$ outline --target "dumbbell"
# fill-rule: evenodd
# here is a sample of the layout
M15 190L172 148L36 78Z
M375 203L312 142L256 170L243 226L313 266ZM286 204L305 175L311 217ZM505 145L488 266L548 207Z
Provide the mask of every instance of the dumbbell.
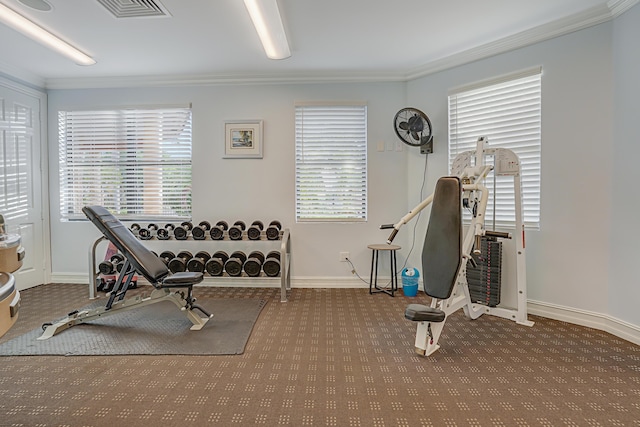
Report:
M214 240L222 240L224 236L224 232L228 230L228 225L226 221L218 221L215 226L213 226L210 230L210 235L213 241Z
M174 257L175 259L175 255L173 252L169 251L163 251L159 256L159 257L163 262L166 265L168 265L169 261L171 261Z
M250 240L259 240L261 236L261 233L264 228L264 224L260 221L256 219L247 230L247 235Z
M121 273L124 266L124 256L122 259L117 261L114 265L116 272Z
M241 275L244 263L247 258L245 253L241 251L234 251L225 263L225 270L229 276L237 277Z
M106 260L101 262L98 267L99 272L104 275L110 275L116 273L116 264L124 262L124 256L119 253L115 253L108 261Z
M232 240L241 240L242 238L242 234L246 228L245 222L241 221L237 221L229 228L228 232L229 238Z
M171 236L172 231L175 229L175 225L171 223L167 224L162 228L157 229L156 233L156 237L160 240L169 240Z
M276 220L273 221L272 220L266 230L266 235L268 240L278 240L280 236L280 232L282 228L282 226L280 222Z
M149 240L153 238L153 232L157 230L157 228L158 228L156 224L149 224L147 228L142 228L138 230L138 235L141 240Z
M201 221L198 226L193 227L191 231L192 236L194 240L205 240L207 232L211 229L211 224L207 221Z
M187 270L191 272L204 272L206 263L210 258L210 254L205 251L198 251L187 263Z
M249 255L243 266L244 270L247 275L251 277L255 277L259 276L262 268L262 264L264 263L265 257L263 253L259 251L252 251Z
M181 224L181 225L176 227L173 231L174 233L174 237L178 240L186 240L188 237L190 231L192 230L193 226L191 222L186 221L182 223Z
M173 273L182 272L186 271L186 266L188 261L193 257L191 253L187 251L180 251L174 258L169 261L168 266L169 270Z
M223 273L225 264L229 258L228 254L223 251L216 251L210 259L206 262L205 267L206 272L213 276L221 276Z
M280 251L270 251L267 255L262 267L265 274L270 277L275 277L279 275L281 267L280 258Z
M130 231L136 236L138 236L139 231L141 228L140 224L134 223L130 225Z

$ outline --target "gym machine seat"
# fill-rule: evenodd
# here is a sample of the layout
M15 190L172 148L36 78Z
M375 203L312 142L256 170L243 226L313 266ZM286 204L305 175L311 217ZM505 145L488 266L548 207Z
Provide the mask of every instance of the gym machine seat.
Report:
M192 294L193 285L202 282L204 275L200 272L182 272L171 274L167 266L161 259L148 249L136 238L134 234L106 209L100 206L87 206L82 209L87 217L118 250L125 258L124 265L104 307L89 310L75 311L56 323L43 325L44 333L38 339L47 339L62 331L78 324L84 323L98 318L166 300L172 302L184 312L192 324L191 330L200 330L213 315L200 306L196 304ZM137 296L125 300L126 293L135 274L140 274L154 287L153 291L147 296ZM194 310L200 311L206 318L195 314Z
M422 252L423 284L425 293L432 298L432 305L410 304L405 311L405 318L412 321L440 323L444 321L446 316L444 311L436 307L437 300L447 300L453 291L462 261L462 221L461 198L462 187L459 177L442 177L437 182L434 194L429 222Z

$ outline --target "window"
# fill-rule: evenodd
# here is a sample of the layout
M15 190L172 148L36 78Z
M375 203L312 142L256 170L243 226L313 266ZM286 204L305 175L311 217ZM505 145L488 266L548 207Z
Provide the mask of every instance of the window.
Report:
M192 121L190 108L154 108L84 111L60 111L58 117L60 169L60 207L62 220L85 219L82 207L95 204L104 206L121 219L150 220L162 220L190 219L191 213L191 173Z
M295 137L296 147L296 221L366 221L367 215L367 109L365 105L301 105L296 107Z
M488 137L488 147L510 149L520 157L523 207L523 218L526 228L539 229L540 219L541 97L541 69L537 68L517 74L453 91L449 96L449 166L460 152L475 150L476 142L479 136ZM491 190L486 214L487 222L495 218L495 226L512 228L515 224L513 177L495 177L495 191L493 172L487 178L486 186ZM496 202L494 207L494 192Z
M28 210L33 206L32 177L32 165L31 158L32 154L33 132L32 113L31 109L19 104L11 105L10 112L8 106L0 105L0 212L6 220L13 220L28 217Z

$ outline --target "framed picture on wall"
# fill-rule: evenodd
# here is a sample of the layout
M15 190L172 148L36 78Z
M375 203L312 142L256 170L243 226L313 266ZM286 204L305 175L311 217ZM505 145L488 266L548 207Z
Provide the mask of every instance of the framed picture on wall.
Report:
M243 121L225 121L225 147L224 158L263 158L263 120L245 120Z

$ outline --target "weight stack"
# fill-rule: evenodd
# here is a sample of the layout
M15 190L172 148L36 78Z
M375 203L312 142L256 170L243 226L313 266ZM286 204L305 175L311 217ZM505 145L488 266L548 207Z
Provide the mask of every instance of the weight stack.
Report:
M485 237L483 236L481 240L481 254L472 256L478 266L476 268L468 261L466 271L467 281L471 298L473 302L493 307L497 306L500 302L501 290L501 271L502 249L502 243L497 241L495 237Z

